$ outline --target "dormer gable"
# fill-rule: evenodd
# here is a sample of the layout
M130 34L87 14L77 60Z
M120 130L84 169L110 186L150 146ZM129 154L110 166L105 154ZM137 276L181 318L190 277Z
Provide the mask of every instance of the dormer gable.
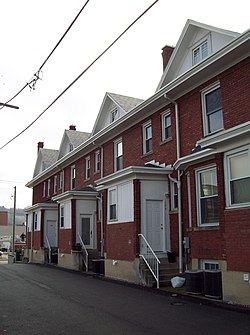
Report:
M117 94L107 92L104 97L101 107L94 126L92 132L92 136L116 121L143 101L142 99L135 98Z
M50 149L46 149L42 147L40 147L38 151L38 153L34 171L33 176L34 177L36 176L48 168L56 162L58 157L58 150Z
M62 138L59 150L58 159L60 159L73 150L88 139L90 137L90 133L85 132L77 131L75 126L71 125L69 128L69 130L65 130Z
M161 79L157 89L158 90L183 74L201 63L231 42L234 39L239 36L239 33L233 32L208 25L191 20L187 20L183 30L167 64L165 64L165 68ZM163 61L164 59L164 48L163 50Z

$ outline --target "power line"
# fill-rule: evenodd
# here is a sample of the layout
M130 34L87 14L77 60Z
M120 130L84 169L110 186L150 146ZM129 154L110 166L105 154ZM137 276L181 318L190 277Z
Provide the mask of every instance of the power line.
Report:
M43 110L30 124L19 133L1 147L0 146L0 150L1 150L21 135L27 130L45 113L56 101L60 99L62 95L78 81L82 76L84 74L106 53L129 29L144 15L160 0L156 0L141 14L117 37L99 56L95 58L96 59L89 64L70 84L48 105L48 107Z
M67 34L86 6L90 0L87 0L79 12L69 26L58 42L47 57L39 68L39 70L33 75L32 79L23 86L12 98L7 101L4 105L0 106L0 109L4 108L6 104L7 104L13 100L15 98L28 86L33 90L35 89L36 82L40 79L40 74L42 69L49 59L59 45Z

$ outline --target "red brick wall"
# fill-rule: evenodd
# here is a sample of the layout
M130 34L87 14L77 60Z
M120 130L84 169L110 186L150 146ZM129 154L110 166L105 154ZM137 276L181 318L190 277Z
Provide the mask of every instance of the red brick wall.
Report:
M8 225L8 212L2 212L4 211L0 212L0 226L4 226Z
M59 229L58 238L59 248L61 253L71 253L72 245L71 243L72 239L72 230L70 229Z

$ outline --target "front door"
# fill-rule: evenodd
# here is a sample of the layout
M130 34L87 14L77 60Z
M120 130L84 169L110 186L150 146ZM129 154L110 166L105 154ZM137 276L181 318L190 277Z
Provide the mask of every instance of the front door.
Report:
M93 241L94 237L93 230L93 215L81 215L81 237L84 244L86 248L88 248L92 249L93 247Z
M146 237L152 249L156 252L163 252L164 250L164 234L163 213L163 203L165 203L161 200L146 200L146 233L147 231Z
M58 246L57 239L57 221L55 220L47 220L47 237L49 241L50 247L56 247Z

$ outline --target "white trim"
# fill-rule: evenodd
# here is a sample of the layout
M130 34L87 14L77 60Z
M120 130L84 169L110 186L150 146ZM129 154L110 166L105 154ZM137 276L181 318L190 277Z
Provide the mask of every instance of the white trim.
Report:
M47 196L50 197L50 191L51 183L51 179L48 179L47 184Z
M222 105L221 104L221 109L222 117L223 127L215 131L211 132L209 131L208 126L208 117L206 107L206 96L216 90L220 88L221 88L220 83L221 82L217 81L216 82L211 85L210 85L201 91L202 112L203 123L203 127L204 135L207 136L208 136L224 129L223 110Z
M236 156L241 154L244 153L248 153L249 165L250 168L250 145L246 146L240 147L225 153L224 158L224 165L225 183L225 187L226 203L227 209L232 208L239 208L250 207L250 202L246 203L242 203L232 204L231 200L230 173L230 168L229 161L230 157Z
M64 209L64 205L61 204L60 207L60 222L59 227L60 229L64 229L65 227L65 216ZM62 220L63 217L63 226L61 221Z
M75 189L76 172L76 170L75 165L71 165L70 168L70 188L71 190Z
M170 205L171 211L177 212L178 210L178 187L177 183L179 182L175 182L171 180L170 181L170 193L171 207ZM177 197L177 206L175 206L175 197Z
M122 163L122 165L120 169L117 168L117 158L120 157L122 157L122 161L123 160L123 144L122 137L119 138L114 141L114 172L121 170L123 167L123 162ZM119 156L118 155L118 145L121 143L122 154Z
M177 160L173 165L175 169L179 170L183 170L185 169L189 166L195 163L203 162L204 161L213 158L217 151L213 149L210 149L208 148L186 156L184 156Z
M56 194L57 192L57 182L58 176L56 175L54 176L53 187L53 193Z
M99 172L100 170L100 160L101 162L100 155L100 150L96 150L98 151L95 151L95 173ZM98 169L98 165L99 163L99 167Z
M205 166L201 168L196 169L195 172L195 178L196 184L195 182L196 192L196 199L197 217L197 226L199 227L203 227L218 226L219 224L219 219L218 222L210 223L201 223L201 207L200 202L201 198L200 189L200 181L199 177L202 172L211 171L211 170L215 170L217 183L217 188L218 186L217 174L216 165L214 164L210 164L212 165ZM218 191L217 193L217 199L218 197Z
M218 269L216 270L220 270L220 265L218 261L214 260L201 259L200 262L201 269L206 270L205 268L205 264L218 265Z
M107 221L108 225L110 223L117 223L118 221L118 202L117 187L113 187L108 189L108 208L107 215L108 213ZM110 207L111 205L115 205L116 211L115 215L116 217L112 219L110 219ZM115 196L114 203L110 204L110 194L111 192L115 192Z
M153 144L152 146L153 139L153 133L152 124L151 120L147 121L146 123L142 124L143 140L143 154L148 154L153 152ZM146 129L148 128L151 127L151 138L146 138ZM146 148L146 141L148 141L151 140L151 145L152 147L151 150L147 151Z
M189 228L192 228L192 206L191 193L191 189L190 174L188 171L186 175L187 177L187 187L188 203L188 224Z
M193 45L192 45L190 49L191 49L191 66L195 66L211 55L212 51L211 38L211 33L208 33L208 34L198 41ZM199 62L194 63L194 51L198 49L198 47L201 52L201 46L205 44L203 43L207 43L207 56L199 59L201 60L197 61Z
M90 178L90 173L91 165L90 156L89 156L85 158L85 180L91 179Z
M170 108L165 111L166 112L161 113L161 134L162 142L164 142L172 138L172 127L171 112ZM170 126L169 126L171 130L171 136L170 136L166 138L165 135L165 128L166 130L165 123L165 119L166 117L170 117Z

